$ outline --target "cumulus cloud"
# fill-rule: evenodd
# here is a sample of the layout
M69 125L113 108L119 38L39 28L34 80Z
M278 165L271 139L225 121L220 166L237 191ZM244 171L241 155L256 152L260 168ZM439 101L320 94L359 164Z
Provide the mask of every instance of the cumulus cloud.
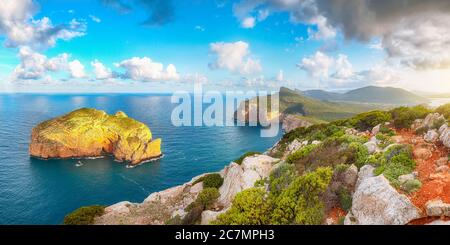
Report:
M84 67L78 60L69 61L69 56L67 53L63 53L51 58L32 50L30 47L25 46L20 48L19 53L20 64L16 66L12 75L13 80L17 81L26 80L35 80L48 79L50 72L61 72L65 71L68 72L71 78L86 78L86 73Z
M16 0L14 1L5 1L0 4L0 35L5 35L6 38L4 43L6 47L11 47L28 46L38 48L44 48L54 46L58 40L68 40L85 35L86 25L75 20L68 24L54 25L51 20L47 17L35 20L33 17L39 7L31 0Z
M91 62L91 65L93 69L93 73L94 73L96 79L101 80L113 78L113 72L102 63L97 60L93 60L95 61Z
M210 50L216 57L215 61L209 64L210 69L225 69L230 71L234 73L238 73L243 75L256 73L262 71L262 68L259 61L254 59L250 57L249 44L245 42L241 41L236 42L232 43L219 42L210 44Z
M178 74L174 65L170 64L164 69L164 65L161 63L152 61L150 58L146 57L141 58L139 57L133 57L133 58L125 60L115 65L119 68L125 69L125 74L122 75L122 78L145 82L164 81L175 81L180 79L180 75Z
M70 74L72 78L83 78L87 77L84 66L79 60L75 60L68 63L68 67Z
M303 58L300 63L300 64L297 65L300 69L305 71L308 75L314 78L328 78L329 76L329 71L334 62L333 58L330 57L323 53L319 51L314 54L314 55L307 57Z
M148 26L157 26L164 25L170 22L174 19L174 7L172 1L173 0L112 0L100 0L105 5L113 8L124 14L129 13L136 9L143 9L147 11L149 15L141 24Z

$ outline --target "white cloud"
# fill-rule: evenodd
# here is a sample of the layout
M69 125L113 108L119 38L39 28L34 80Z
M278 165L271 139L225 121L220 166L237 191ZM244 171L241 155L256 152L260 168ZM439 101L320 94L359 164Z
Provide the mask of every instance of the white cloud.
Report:
M91 20L97 23L101 23L101 19L98 17L94 15L90 15L88 16L92 19Z
M310 22L311 23L317 26L317 31L313 30L310 27L308 30L309 38L313 40L323 40L330 39L335 37L337 33L335 29L331 26L328 24L327 20L324 16L320 15L311 19Z
M241 26L244 28L250 29L254 27L256 23L255 22L255 18L253 17L247 17L243 19L241 23Z
M314 78L328 78L329 76L329 71L334 62L333 58L330 57L323 53L319 51L312 56L306 57L301 60L300 64L296 65L301 69L304 70L310 76Z
M284 74L283 70L280 70L276 78L276 80L280 82L283 81L284 81Z
M111 70L103 65L102 63L97 60L93 60L95 61L91 62L91 66L93 67L93 72L95 76L96 79L101 80L113 78L113 74Z
M175 81L180 79L180 75L178 74L174 65L170 64L164 69L163 63L153 62L150 58L146 57L141 58L139 57L135 57L116 64L117 67L124 68L126 72L122 77L127 79L131 79L137 81L149 82L158 81Z
M211 52L217 56L215 61L209 64L211 69L225 69L235 73L243 74L251 74L263 71L259 61L260 60L255 60L249 57L250 52L248 43L241 41L231 43L227 43L223 42L213 43L210 44L210 48Z
M19 51L19 57L21 62L15 69L12 75L13 75L14 80L33 80L40 79L46 76L48 71L55 72L63 70L67 67L68 54L64 53L57 56L53 58L49 59L44 55L41 54L34 51L28 47L22 47Z
M87 76L86 74L84 65L78 60L76 60L69 62L68 67L68 68L72 78L84 78Z
M202 74L197 73L193 74L188 74L185 76L184 76L183 80L187 82L196 83L206 84L209 83L209 79L204 75Z
M348 59L348 56L341 54L340 54L335 62L334 62L336 71L332 76L332 77L340 80L344 80L351 78L354 74L352 65Z
M31 0L17 0L13 1L3 1L0 5L0 35L6 35L5 44L6 47L12 47L27 46L40 48L53 47L58 40L69 40L75 37L83 36L85 33L86 26L82 24L78 25L68 24L70 25L53 25L52 21L47 16L37 20L32 18L38 8L38 6Z

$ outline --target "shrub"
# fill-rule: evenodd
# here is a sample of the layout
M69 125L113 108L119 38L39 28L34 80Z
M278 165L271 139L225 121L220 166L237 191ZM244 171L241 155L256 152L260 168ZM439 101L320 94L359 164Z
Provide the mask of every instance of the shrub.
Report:
M216 173L212 174L209 174L204 176L202 182L203 180L203 188L217 188L217 189L221 187L223 183L224 179L223 178L220 174Z
M324 213L324 205L320 198L329 185L332 175L332 168L319 168L315 171L296 178L274 201L275 206L272 215L272 224L303 224L308 225L319 224L322 222Z
M383 124L380 128L380 133L382 133L383 134L391 137L396 135L395 131L388 127L384 125Z
M272 208L271 203L264 190L260 188L251 188L241 192L237 194L234 200L233 200L231 208L225 213L218 216L217 220L213 222L213 224L230 225L261 225L270 223L271 210Z
M432 126L431 125L431 129L439 129L442 125L446 123L446 119L442 118L434 122Z
M282 164L277 168L273 170L269 177L269 186L270 194L273 195L278 196L281 192L281 191L289 186L295 178L296 176L295 166L291 164L285 164L287 163L283 164Z
M401 186L402 189L408 193L411 193L416 191L420 189L422 185L422 184L419 180L415 179L411 180L408 180L404 183Z
M194 225L198 223L201 218L201 215L204 210L202 206L197 204L192 205L188 206L189 210L188 212L182 220L181 223L183 225Z
M354 163L358 168L358 169L365 165L369 156L369 154L368 150L365 146L360 143L356 142L351 142L348 148L351 153L352 151L354 158Z
M312 145L308 145L298 150L290 155L286 158L286 163L292 164L293 163L299 159L305 157L311 153L318 145L316 145L310 144Z
M197 198L196 201L198 203L204 208L202 209L207 209L211 207L220 195L218 189L216 188L205 188L199 193Z
M235 160L233 161L239 165L241 165L244 159L247 157L262 154L259 152L248 152L242 155L242 156Z
M399 183L398 182L398 177L402 175L411 173L415 167L415 162L412 157L411 149L407 146L400 145L391 147L388 151L384 153L384 155L380 162L380 166L375 169L375 174L378 175L382 174L394 185L398 187Z
M376 139L380 141L379 147L384 148L388 146L393 143L390 137L384 134L380 133L379 132L376 136Z
M442 105L435 110L435 112L439 113L440 114L444 115L445 118L449 120L450 120L450 103L448 104Z
M402 107L396 108L390 111L391 114L394 122L395 127L400 128L409 128L416 119L418 119L425 118L431 111L427 108L423 106L416 106L414 107Z
M352 205L352 196L350 192L345 188L341 187L338 191L337 193L339 200L340 205L342 209L348 212L351 209Z
M93 223L95 217L100 216L104 213L105 206L95 205L93 206L89 206L81 207L69 214L65 216L63 225L88 225Z
M391 116L388 112L382 111L370 111L372 112L368 112L360 114L351 119L350 121L353 126L359 130L363 131L371 129L379 124L381 124L387 122L391 120Z

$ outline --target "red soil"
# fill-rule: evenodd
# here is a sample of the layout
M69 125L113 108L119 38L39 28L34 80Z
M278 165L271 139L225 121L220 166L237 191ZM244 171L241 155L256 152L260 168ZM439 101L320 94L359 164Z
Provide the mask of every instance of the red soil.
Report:
M340 218L345 217L347 213L342 209L338 207L334 207L329 211L327 220L332 220L331 224L332 223L334 225L338 225L339 223Z
M425 213L425 205L429 200L440 199L446 203L450 203L450 173L436 173L436 166L435 162L439 159L444 157L447 158L449 151L446 147L441 144L429 144L424 141L422 137L415 135L415 133L410 130L401 130L396 133L403 138L401 143L413 145L413 149L422 148L427 148L433 153L430 159L419 159L415 156L416 164L416 170L418 173L418 177L422 184L422 188L408 196L415 205ZM426 219L421 219L416 222L426 222ZM432 222L432 218L430 218Z

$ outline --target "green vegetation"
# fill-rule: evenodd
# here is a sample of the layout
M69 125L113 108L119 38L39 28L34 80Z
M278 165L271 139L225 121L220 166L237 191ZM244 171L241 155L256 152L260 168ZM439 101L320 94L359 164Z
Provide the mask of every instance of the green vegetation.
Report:
M370 130L379 124L382 124L391 120L391 116L389 112L381 111L370 111L372 112L368 112L360 114L349 120L352 126L361 131Z
M198 183L203 182L203 188L217 188L217 189L221 187L224 181L220 174L216 173L212 173L214 174L208 174L199 178L195 181L194 180L193 185L197 184Z
M401 184L401 189L402 189L408 193L411 193L416 191L420 189L422 185L422 184L419 180L415 179L411 180L407 180L405 183Z
M318 145L314 145L310 144L312 145L308 145L298 150L286 158L286 163L287 163L291 164L296 162L296 161L305 157L309 155L314 149L318 147Z
M411 148L410 146L402 145L391 146L378 160L378 166L375 170L375 174L378 175L382 174L394 185L398 187L399 185L398 178L399 176L411 173L415 167L415 161L413 160Z
M268 195L262 188L255 188L249 189L237 194L230 209L225 213L219 216L214 224L236 225L289 224L321 224L324 213L324 205L320 198L327 188L331 180L332 172L332 168L318 168L316 171L294 178L293 173L293 169L288 166L284 166L279 168L278 172L273 174L270 180L271 191ZM283 180L277 180L277 176Z
M424 106L416 106L414 107L402 107L396 108L390 111L395 127L400 128L409 128L416 119L420 119L425 118L430 112L431 114L431 110L430 110Z
M242 156L235 160L233 161L239 165L241 165L244 159L247 157L262 154L259 152L248 152L242 155Z
M263 189L259 188L251 188L238 193L232 203L232 207L225 213L220 215L212 224L231 225L259 225L270 224L271 214L272 208L272 204L270 200Z
M104 212L105 206L95 205L93 206L89 206L81 207L69 214L65 216L63 225L88 225L93 224L95 216L96 217L101 216Z
M168 221L169 224L194 225L197 224L201 218L201 213L205 210L210 209L211 207L217 200L220 195L217 188L205 188L198 194L197 199L186 208L187 214L183 219L175 217Z
M443 105L437 108L435 111L436 112L440 114L444 115L444 117L448 120L450 120L450 104L446 104L444 105Z
M348 212L351 209L352 205L352 196L350 192L345 188L340 188L337 193L339 200L340 205L342 209Z

